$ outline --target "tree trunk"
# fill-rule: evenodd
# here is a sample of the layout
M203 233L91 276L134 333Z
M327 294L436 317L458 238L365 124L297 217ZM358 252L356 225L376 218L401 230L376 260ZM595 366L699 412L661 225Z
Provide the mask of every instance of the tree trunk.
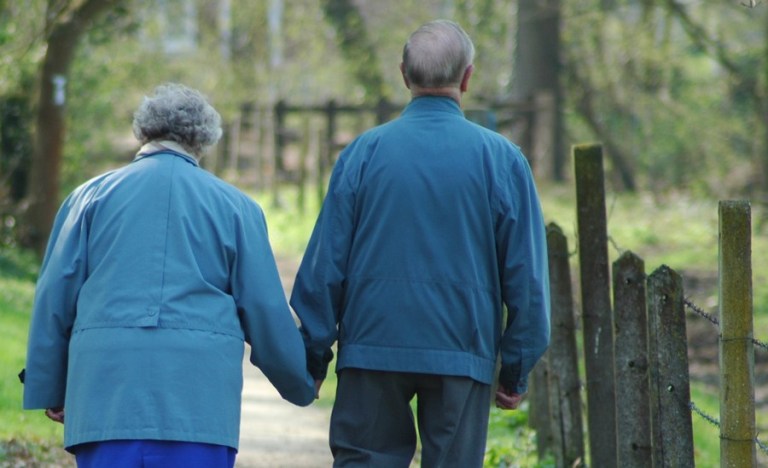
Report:
M20 240L23 246L34 248L38 253L43 254L59 202L59 179L65 134L66 82L71 64L79 41L88 28L98 16L116 6L125 0L87 0L74 10L49 19L46 52L42 65L39 84L39 97L35 143L30 169L27 220L27 230ZM49 13L54 11L56 0L49 0Z
M595 108L593 95L595 92L588 80L580 75L574 62L566 67L568 79L572 84L572 88L578 90L574 100L576 104L576 110L605 146L607 155L612 164L611 172L615 175L623 188L633 193L637 188L629 156L622 150L621 146L598 116Z
M371 103L375 103L383 98L387 98L384 80L381 74L380 62L375 48L368 35L364 19L352 0L323 0L322 5L327 19L333 26L339 38L341 51L353 75L364 89L366 100Z
M561 38L560 33L560 0L520 0L518 6L514 77L512 91L513 99L517 102L526 102L534 104L538 96L547 95L551 96L551 115L545 118L550 123L545 133L547 142L533 142L529 136L530 147L522 147L531 160L535 171L541 173L545 172L555 180L564 180L565 158L563 143L562 91L559 77L561 68L560 59ZM536 161L551 161L551 167L537 168ZM534 150L536 147L545 149L548 154L537 155ZM538 117L540 109L536 108L534 112L534 120ZM534 128L528 128L526 132L532 132Z

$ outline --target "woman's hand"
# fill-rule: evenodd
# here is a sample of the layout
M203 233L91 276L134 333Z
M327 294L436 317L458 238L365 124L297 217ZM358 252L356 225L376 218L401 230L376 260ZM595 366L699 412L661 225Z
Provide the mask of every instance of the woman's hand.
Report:
M65 411L63 407L58 408L50 408L45 410L45 415L50 419L55 422L59 423L64 424Z

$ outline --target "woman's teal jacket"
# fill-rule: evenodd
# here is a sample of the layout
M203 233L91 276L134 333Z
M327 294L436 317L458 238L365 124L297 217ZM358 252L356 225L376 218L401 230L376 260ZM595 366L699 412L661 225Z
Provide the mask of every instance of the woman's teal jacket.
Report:
M153 439L209 443L238 447L245 342L250 343L250 362L261 369L283 397L296 404L307 405L314 399L314 384L306 369L305 350L295 322L288 307L268 238L265 220L259 206L239 190L201 169L195 159L181 152L163 150L139 154L131 164L88 181L67 197L56 218L36 289L25 374L24 407L28 409L65 407L65 446L113 439Z

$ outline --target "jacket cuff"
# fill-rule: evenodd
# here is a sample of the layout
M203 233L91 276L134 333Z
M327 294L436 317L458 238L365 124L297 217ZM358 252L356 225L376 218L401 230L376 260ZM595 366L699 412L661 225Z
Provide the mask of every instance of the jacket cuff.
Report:
M322 380L326 379L328 367L334 356L333 351L328 347L320 356L308 349L306 353L307 367L309 374L316 380Z
M499 379L499 384L507 390L520 394L527 392L527 379L521 378L521 367L518 365L503 365L500 370Z

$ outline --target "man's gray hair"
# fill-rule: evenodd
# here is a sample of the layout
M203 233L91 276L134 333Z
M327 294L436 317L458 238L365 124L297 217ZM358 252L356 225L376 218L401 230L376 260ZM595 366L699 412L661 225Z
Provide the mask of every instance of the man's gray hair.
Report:
M222 134L220 114L207 102L205 97L200 92L180 84L168 83L157 87L152 96L145 97L134 115L133 126L133 133L142 144L158 140L170 140L179 144L195 156L200 156L205 149L217 143Z
M425 24L412 33L403 50L403 57L402 61L405 75L409 82L421 88L434 88L459 85L468 66L472 64L474 58L475 48L470 38L462 28L454 22L446 20L437 20Z

